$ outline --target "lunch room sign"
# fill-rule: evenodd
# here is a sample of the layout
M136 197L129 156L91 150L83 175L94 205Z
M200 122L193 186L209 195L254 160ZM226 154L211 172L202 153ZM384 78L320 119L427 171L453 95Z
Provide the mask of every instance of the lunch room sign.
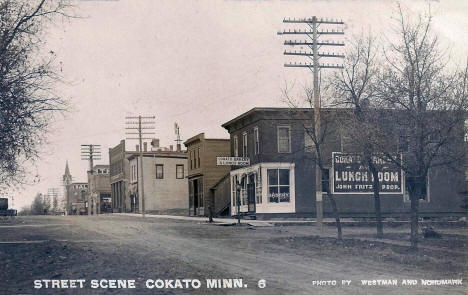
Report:
M362 164L362 155L336 152L334 152L332 163L333 167L332 188L332 193L339 194L373 194L373 176L367 166ZM374 156L373 160L377 169L380 183L380 194L402 194L404 184L402 172L395 163Z

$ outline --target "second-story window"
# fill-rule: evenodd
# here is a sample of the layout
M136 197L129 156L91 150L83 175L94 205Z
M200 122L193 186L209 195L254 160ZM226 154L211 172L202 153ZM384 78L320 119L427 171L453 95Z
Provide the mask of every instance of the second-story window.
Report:
M163 179L164 177L164 170L163 168L165 167L161 164L156 164L156 179Z
M277 129L278 150L279 153L287 153L291 152L291 140L290 127L288 126L279 126Z
M248 145L247 141L248 137L247 139L247 134L245 131L242 135L242 155L243 157L247 157L247 149Z
M305 152L313 152L315 151L315 147L314 142L312 138L313 132L313 127L309 126L306 126L304 130L304 140L305 144L304 149Z
M177 164L176 167L176 178L179 179L183 179L184 177L184 165L182 164Z
M192 171L193 167L193 160L192 151L190 151L189 156L190 160L189 158L190 162L190 168Z
M234 136L233 139L233 145L234 153L234 157L238 157L238 140L237 136Z
M200 156L200 146L198 149L198 159L197 157L198 161L198 167L202 166L201 165Z
M259 136L258 127L255 127L254 130L254 152L255 154L259 154Z

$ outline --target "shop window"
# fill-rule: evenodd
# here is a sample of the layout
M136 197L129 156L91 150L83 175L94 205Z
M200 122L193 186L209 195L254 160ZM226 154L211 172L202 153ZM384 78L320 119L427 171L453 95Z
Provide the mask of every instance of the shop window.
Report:
M262 186L261 173L261 169L259 169L257 174L256 175L255 185L256 187L255 193L256 199L256 204L261 204L262 202Z
M254 130L254 151L255 155L259 154L259 134L258 127L255 127Z
M290 202L290 188L289 177L290 173L289 169L267 169L268 185L268 199L270 203Z
M184 165L182 164L177 164L176 167L176 178L179 179L183 179L184 177Z
M290 127L288 126L279 126L277 129L278 150L279 153L290 153L291 151L291 140Z
M304 144L305 142L304 151L307 152L315 152L315 146L314 142L312 138L313 132L313 127L309 126L307 127L305 127L304 134Z
M164 177L164 172L163 167L165 167L161 164L156 164L156 179L163 179Z
M231 191L232 199L231 197L232 202L231 206L236 207L237 205L237 176L232 176L231 181Z

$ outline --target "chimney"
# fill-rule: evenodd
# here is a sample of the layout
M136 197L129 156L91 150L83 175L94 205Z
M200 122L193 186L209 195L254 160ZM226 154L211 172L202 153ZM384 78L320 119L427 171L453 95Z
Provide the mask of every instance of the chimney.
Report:
M139 149L139 145L136 145L136 150L138 153Z
M147 152L147 142L144 142L143 145L143 151L146 152Z
M177 145L177 151L180 152L181 150L181 145L179 142Z
M169 147L170 151L173 151L173 145L170 145Z
M159 139L152 139L151 144L151 146L155 149L159 148Z

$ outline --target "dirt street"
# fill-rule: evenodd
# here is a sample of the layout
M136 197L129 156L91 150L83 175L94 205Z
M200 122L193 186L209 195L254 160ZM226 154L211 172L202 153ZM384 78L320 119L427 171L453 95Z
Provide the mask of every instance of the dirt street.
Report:
M412 253L404 246L384 244L374 240L363 241L360 237L372 239L374 228L347 227L343 229L345 240L342 245L329 237L319 238L315 226L277 226L273 227L227 226L215 226L203 222L107 215L109 216L18 217L15 221L0 223L0 294L223 294L467 294L467 256L466 251L467 237L465 228L442 228L442 239L435 241L422 241L420 253ZM407 228L385 228L388 241L406 240ZM112 280L135 280L135 288L107 288L113 284ZM83 287L65 288L74 282L60 280L77 280L83 279ZM463 280L463 285L447 285L447 280ZM225 288L216 288L215 282L222 286L224 278L237 280L225 280ZM62 288L51 288L52 282L39 280L52 280ZM210 289L206 279L221 279L212 282ZM98 288L91 288L93 280L97 280ZM334 227L328 227L325 233L333 233ZM228 288L232 282L237 288ZM396 281L397 286L387 285ZM197 289L197 279L201 285Z

